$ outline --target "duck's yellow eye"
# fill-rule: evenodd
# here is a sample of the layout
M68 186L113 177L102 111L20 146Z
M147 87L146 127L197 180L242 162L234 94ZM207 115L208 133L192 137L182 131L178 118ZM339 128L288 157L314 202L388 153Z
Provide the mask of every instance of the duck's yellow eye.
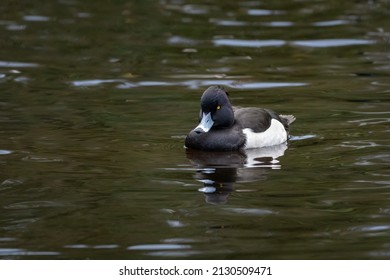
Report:
M217 110L221 109L221 106L219 104L217 107Z

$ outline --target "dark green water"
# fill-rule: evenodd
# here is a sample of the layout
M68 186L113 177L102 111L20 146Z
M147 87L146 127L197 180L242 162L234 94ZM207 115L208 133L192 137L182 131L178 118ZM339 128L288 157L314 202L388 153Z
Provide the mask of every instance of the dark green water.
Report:
M390 7L387 1L167 1L20 1L2 0L0 9L0 258L7 259L367 259L390 259L390 44ZM229 89L232 103L236 105L265 107L297 117L288 146L250 152L247 157L234 153L187 153L183 146L185 134L196 125L200 95L208 86L220 83Z

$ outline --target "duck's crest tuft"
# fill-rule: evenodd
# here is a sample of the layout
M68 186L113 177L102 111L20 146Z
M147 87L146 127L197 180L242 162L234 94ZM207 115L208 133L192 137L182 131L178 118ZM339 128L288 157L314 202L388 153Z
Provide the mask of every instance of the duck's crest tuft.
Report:
M280 116L287 124L288 125L292 124L296 119L297 118L293 115L280 115Z

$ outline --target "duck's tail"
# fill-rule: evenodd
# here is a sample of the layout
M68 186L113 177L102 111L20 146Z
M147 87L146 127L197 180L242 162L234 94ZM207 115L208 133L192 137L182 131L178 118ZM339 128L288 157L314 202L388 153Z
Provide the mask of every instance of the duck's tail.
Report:
M287 125L288 126L293 123L296 119L297 118L293 115L280 115L280 117Z

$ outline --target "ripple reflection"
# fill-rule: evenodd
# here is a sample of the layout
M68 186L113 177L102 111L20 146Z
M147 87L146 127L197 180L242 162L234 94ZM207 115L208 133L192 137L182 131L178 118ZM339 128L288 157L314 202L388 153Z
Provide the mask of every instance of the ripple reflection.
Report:
M272 47L270 46L277 47L282 46L286 44L286 41L282 40L254 40L234 39L225 39L219 38L213 40L213 44L216 46L221 46L242 47L250 47L254 48L265 47Z
M303 47L321 48L334 47L354 46L355 45L368 45L373 44L376 42L374 40L356 39L320 39L316 40L300 40L292 42L292 45Z
M11 248L0 248L0 256L51 256L60 255L60 253L59 252L51 251L31 251L23 249Z
M231 192L235 191L234 184L237 182L250 182L266 180L269 171L273 169L280 169L281 166L277 158L283 156L288 144L284 144L257 149L252 149L234 152L213 152L197 151L189 149L186 150L187 157L197 170L193 178L199 182L203 183L203 186L197 190L205 195L206 202L212 204L225 204Z
M41 66L37 63L20 62L10 61L0 61L0 67L9 68L31 68L38 67Z
M73 86L78 87L90 87L99 86L103 84L112 83L117 84L116 88L121 89L125 89L145 87L183 86L192 89L196 89L213 85L218 84L226 86L233 88L250 89L264 89L268 88L289 87L293 87L306 86L308 83L298 82L245 82L241 80L237 79L224 79L226 75L220 74L222 75L217 75L219 79L196 79L180 81L176 81L172 80L168 81L146 81L132 82L121 79L111 79L107 80L101 79L86 80L74 81L70 82ZM200 76L207 77L215 77L216 75L191 75L194 77Z

